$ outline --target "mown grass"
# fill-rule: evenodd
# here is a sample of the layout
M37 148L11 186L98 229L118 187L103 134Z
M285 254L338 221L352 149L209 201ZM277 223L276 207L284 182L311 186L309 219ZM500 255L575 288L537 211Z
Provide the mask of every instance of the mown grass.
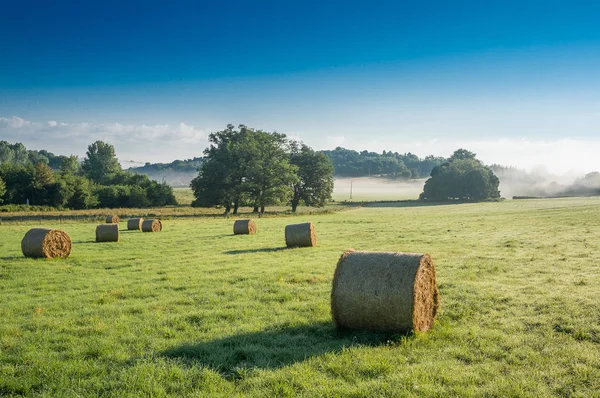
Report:
M61 396L370 396L599 396L600 383L600 198L581 198L435 206L410 206L403 203L380 204L329 214L259 218L257 236L232 236L232 220L219 218L183 218L166 221L162 233L123 232L119 244L93 243L95 223L69 222L51 225L69 232L75 244L68 260L34 260L21 257L20 240L31 225L3 223L0 231L0 395ZM436 265L443 306L433 330L425 334L393 336L362 332L337 332L331 324L329 308L330 285L337 258L347 249L430 252ZM283 229L287 223L314 221L319 242L316 248L284 249Z

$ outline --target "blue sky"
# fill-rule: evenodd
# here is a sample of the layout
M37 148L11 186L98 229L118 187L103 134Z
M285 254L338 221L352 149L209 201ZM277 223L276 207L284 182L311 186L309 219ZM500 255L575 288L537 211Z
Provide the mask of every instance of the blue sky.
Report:
M497 162L531 168L541 164L549 168L600 169L593 154L599 149L600 108L600 4L592 1L478 1L262 2L240 1L218 2L88 2L0 1L0 139L23 142L28 146L83 155L86 145L101 138L114 144L122 161L170 160L200 155L206 144L206 134L231 123L284 132L320 149L341 145L349 148L448 155L459 146L468 146L487 162Z

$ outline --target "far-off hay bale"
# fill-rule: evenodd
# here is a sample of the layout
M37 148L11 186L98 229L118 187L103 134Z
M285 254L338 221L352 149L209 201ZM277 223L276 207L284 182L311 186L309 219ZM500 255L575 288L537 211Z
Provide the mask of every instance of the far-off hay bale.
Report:
M129 218L127 222L127 229L130 230L141 230L142 224L144 220L143 218Z
M255 234L257 231L257 227L255 221L252 219L248 220L235 220L233 230L234 234Z
M114 223L118 224L120 221L119 217L115 215L111 215L113 216L107 216L105 222L109 224L113 224Z
M287 247L309 247L316 246L316 237L313 224L309 222L307 223L295 224L287 225L285 229L285 238Z
M61 230L42 228L35 228L28 231L22 240L21 245L22 251L25 257L40 258L67 258L70 254L72 246L72 242L70 236L65 232Z
M118 224L102 224L97 226L96 231L96 242L118 242L120 237L119 226Z
M156 219L147 219L142 222L142 231L145 232L160 232L162 229L162 224L160 220Z
M348 250L341 256L334 274L331 297L331 310L334 323L339 328L362 329L389 332L426 331L432 328L439 306L439 294L433 262L429 254L422 254L387 252L369 252Z

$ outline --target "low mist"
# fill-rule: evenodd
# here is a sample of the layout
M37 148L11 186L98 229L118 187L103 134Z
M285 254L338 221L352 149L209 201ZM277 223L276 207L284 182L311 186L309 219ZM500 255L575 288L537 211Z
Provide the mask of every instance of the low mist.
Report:
M335 200L341 201L346 200L353 200L357 201L364 200L393 200L418 199L419 195L423 190L425 180L397 180L380 177L360 177L358 178L339 178L335 179L333 196Z
M515 168L498 166L494 165L492 169L500 181L499 189L502 197L507 198L511 198L516 196L535 197L578 196L583 196L596 195L600 193L600 174L595 172L584 175L573 173L562 175L553 174L540 167L529 172L524 170Z
M541 168L536 169L530 172L521 169L496 166L491 166L500 181L499 188L502 197L508 199L515 197L543 197L600 195L600 173L594 172L583 175L573 174L560 175L552 174ZM425 179L415 180L397 180L380 177L362 177L358 178L335 178L333 198L338 201L349 200L358 201L418 199L419 195L423 190Z

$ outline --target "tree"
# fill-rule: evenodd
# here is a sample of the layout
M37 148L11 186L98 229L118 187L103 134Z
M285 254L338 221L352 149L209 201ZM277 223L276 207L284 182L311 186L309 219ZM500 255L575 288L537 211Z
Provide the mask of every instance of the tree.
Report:
M472 159L476 160L476 155L475 153L462 148L460 148L453 153L450 158L449 161L458 160Z
M192 206L225 207L226 215L232 210L236 214L239 206L247 203L263 213L266 206L286 202L290 197L292 192L291 185L296 182L295 167L289 163L289 157L287 151L287 139L285 135L276 133L269 133L239 125L237 131L233 125L228 125L226 129L209 135L210 147L204 151L204 158L197 177L193 179L190 185L193 189L195 198Z
M296 167L290 163L289 156L286 151L287 139L284 134L264 132L265 131L252 131L244 142L244 149L247 156L242 158L248 159L246 173L245 184L249 190L251 203L256 207L260 207L260 214L264 213L266 206L287 202L291 197L293 192L291 187L299 181L296 175Z
M245 187L244 183L246 166L248 159L242 159L245 155L245 149L242 143L248 132L244 125L239 131L234 130L234 126L229 124L226 129L209 134L210 145L204 152L204 158L199 170L198 176L193 179L190 184L195 196L192 206L201 207L224 207L227 215L234 206L234 214L237 214L237 209L242 199Z
M6 185L3 179L0 176L0 204L3 203L3 198L6 193Z
M34 183L34 187L40 189L50 184L54 183L54 175L52 171L48 165L41 162L35 163Z
M86 158L85 158L82 165L82 169L88 178L97 183L103 184L110 183L113 178L122 172L121 168L116 157L114 149L112 145L99 141L97 141L87 147Z
M74 156L62 157L60 164L60 170L63 175L65 174L78 175L81 169L81 165L79 163L78 157L73 155Z
M73 193L67 203L67 207L74 209L88 209L96 207L99 203L98 197L95 194L93 184L86 178L81 176L65 175L64 178L68 185L73 186Z
M322 152L316 152L311 148L303 144L294 141L291 145L290 163L296 166L298 179L293 185L293 195L291 200L292 210L294 213L301 200L308 206L320 207L325 205L326 201L331 199L334 185L333 176L334 169L332 164L328 157Z
M0 177L4 180L6 187L5 199L7 203L18 204L22 204L26 203L28 199L32 199L34 175L35 170L32 164L4 163L0 168Z
M420 196L420 200L433 200L438 201L459 200L476 201L499 198L501 193L498 191L499 181L490 168L484 165L481 161L477 160L472 152L462 149L455 152L449 161L433 168L431 172L431 176L426 182L423 191Z

